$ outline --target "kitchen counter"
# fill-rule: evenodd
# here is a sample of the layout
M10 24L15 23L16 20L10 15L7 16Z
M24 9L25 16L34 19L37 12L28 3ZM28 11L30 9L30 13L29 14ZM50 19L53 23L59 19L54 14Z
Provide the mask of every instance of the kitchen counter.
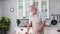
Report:
M60 34L60 27L44 27L44 34Z
M17 34L25 34L27 30L27 27L18 27L16 28L15 28L14 32ZM29 34L33 33L32 27L31 26L29 33Z

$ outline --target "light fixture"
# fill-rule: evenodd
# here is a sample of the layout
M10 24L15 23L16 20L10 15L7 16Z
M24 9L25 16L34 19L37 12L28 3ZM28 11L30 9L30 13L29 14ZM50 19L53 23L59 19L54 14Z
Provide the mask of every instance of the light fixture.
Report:
M10 12L14 12L14 8L12 6L10 9Z

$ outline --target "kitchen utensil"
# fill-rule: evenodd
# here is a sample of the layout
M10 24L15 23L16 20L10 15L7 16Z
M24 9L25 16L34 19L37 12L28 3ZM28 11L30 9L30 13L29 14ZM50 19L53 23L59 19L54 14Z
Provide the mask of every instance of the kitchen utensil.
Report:
M60 30L57 30L57 32L60 32Z
M46 26L49 27L51 25L50 20L46 20Z
M58 17L60 16L57 16L57 23L59 21Z
M55 16L53 16L53 20L51 22L52 25L56 25L57 24L57 20L55 20Z
M59 24L60 22L60 15L59 17Z

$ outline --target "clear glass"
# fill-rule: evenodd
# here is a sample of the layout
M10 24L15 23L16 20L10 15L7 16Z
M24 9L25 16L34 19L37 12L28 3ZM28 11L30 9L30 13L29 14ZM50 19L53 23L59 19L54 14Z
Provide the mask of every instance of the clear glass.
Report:
M42 1L41 5L42 11L45 15L47 18L47 1Z
M30 12L29 8L30 4L30 0L26 0L25 6L26 8L26 17L29 18L30 16Z
M18 0L18 12L20 20L22 17L23 19L23 15L26 15L24 17L28 19L29 19L31 12L30 14L30 9L29 9L31 1L36 1L34 0ZM23 3L24 3L24 4L23 5ZM24 11L25 11L25 12L24 13Z
M18 8L19 12L18 10L19 14L19 17L22 18L23 16L23 0L18 0Z

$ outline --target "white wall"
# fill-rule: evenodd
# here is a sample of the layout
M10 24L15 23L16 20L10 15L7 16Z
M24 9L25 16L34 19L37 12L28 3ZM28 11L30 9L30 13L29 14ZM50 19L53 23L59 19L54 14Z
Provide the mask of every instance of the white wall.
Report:
M9 34L14 34L14 28L17 27L16 21L17 17L17 0L6 0L5 2L4 0L2 4L3 8L2 6L3 10L2 9L3 13L3 16L9 17L11 21L11 25L10 30L8 33ZM14 12L10 12L10 8L13 7L14 8Z
M0 0L0 16L1 18L2 10L1 3L2 3Z

